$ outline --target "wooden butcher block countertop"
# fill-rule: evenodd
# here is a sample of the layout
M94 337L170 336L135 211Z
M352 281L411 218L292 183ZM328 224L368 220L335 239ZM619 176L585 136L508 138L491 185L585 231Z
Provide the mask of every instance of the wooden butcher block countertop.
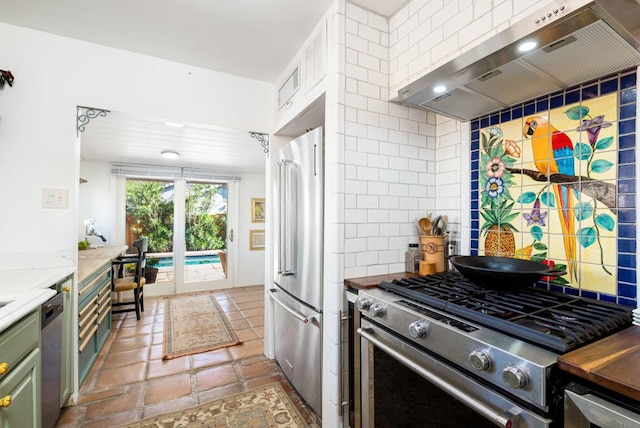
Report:
M601 386L640 401L640 326L632 326L622 331L591 344L568 353L559 357L558 362L560 368L582 378Z

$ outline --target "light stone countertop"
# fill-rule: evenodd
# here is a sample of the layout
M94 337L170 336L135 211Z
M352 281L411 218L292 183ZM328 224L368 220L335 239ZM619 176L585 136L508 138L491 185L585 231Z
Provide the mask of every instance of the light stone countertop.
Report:
M49 288L70 275L76 270L72 267L62 267L58 268L41 268L6 270L0 270L0 303L8 303L0 308L0 333L22 318L36 309L50 298L55 295L56 291Z

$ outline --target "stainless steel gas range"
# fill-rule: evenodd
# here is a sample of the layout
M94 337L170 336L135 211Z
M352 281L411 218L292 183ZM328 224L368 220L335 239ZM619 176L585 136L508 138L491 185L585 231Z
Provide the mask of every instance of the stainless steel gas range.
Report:
M421 277L407 278L381 283L377 289L359 291L356 305L360 313L360 350L362 426L427 427L467 426L539 427L562 426L562 390L567 381L557 368L556 359L560 355L631 325L632 317L630 308L529 287L513 291L497 291L481 288L468 281L455 271Z

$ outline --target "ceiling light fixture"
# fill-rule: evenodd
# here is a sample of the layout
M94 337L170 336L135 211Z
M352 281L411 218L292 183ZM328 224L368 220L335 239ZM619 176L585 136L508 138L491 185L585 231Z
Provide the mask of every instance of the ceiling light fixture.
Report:
M518 47L518 51L522 52L526 52L530 51L536 47L537 47L537 42L533 41L528 41L521 43Z
M438 84L440 85L436 85L433 89L433 92L437 94L443 93L447 90L447 86L442 84Z
M180 128L184 126L184 124L176 122L169 122L167 121L163 123L166 125L166 126Z
M176 159L180 157L180 155L178 152L165 150L161 152L161 156L166 159Z

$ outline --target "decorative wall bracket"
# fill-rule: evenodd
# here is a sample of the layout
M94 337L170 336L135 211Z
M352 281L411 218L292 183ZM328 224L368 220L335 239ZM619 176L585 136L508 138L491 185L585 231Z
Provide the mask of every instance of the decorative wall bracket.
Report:
M13 86L14 78L13 74L8 70L0 70L0 88L3 88L5 83L6 83L11 87Z
M110 111L108 110L90 107L81 106L77 106L77 136L80 132L84 132L87 124L93 119L97 117L106 117Z
M255 132L250 132L250 136L254 138L260 142L262 147L263 147L264 153L268 155L269 151L269 135L267 134Z

